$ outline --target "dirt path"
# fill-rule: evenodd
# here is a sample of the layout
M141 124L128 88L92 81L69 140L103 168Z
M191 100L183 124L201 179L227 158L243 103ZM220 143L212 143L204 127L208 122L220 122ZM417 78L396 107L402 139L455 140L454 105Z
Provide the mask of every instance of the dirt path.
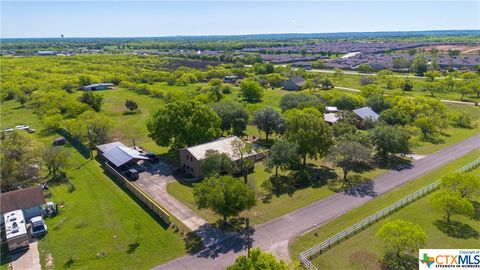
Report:
M30 242L29 248L28 250L12 254L11 256L12 258L12 262L11 262L13 270L41 270L41 266L40 261L38 249L38 243L35 239L34 241Z

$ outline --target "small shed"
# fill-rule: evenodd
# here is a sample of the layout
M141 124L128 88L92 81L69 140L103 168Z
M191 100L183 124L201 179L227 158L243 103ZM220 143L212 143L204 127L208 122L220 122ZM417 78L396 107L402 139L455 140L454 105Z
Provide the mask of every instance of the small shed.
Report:
M104 90L111 89L115 86L113 83L95 83L97 84L86 85L88 86L83 86L83 90L88 91Z
M33 217L41 215L42 205L46 203L42 188L39 185L34 187L26 188L8 192L0 194L0 210L2 215L9 212L16 210L22 210L24 216L27 222Z
M285 90L296 91L301 90L304 84L305 84L305 80L300 76L296 76L296 77L290 79L285 82L283 89Z
M363 121L367 119L371 119L375 121L378 120L379 116L378 114L373 111L370 107L364 107L357 109L353 110L353 112L359 119Z
M336 123L340 118L336 113L327 113L325 114L324 115L324 121L330 124Z
M223 80L226 83L237 83L235 82L239 79L238 78L237 76L225 76Z

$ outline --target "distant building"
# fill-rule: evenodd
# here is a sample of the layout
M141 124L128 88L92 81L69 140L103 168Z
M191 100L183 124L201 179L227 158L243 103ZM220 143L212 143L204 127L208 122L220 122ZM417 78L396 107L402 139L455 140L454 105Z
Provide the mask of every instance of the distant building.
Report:
M181 149L179 150L180 158L180 164L185 171L190 175L195 177L199 177L203 176L201 171L200 164L201 160L204 159L208 150L214 150L220 153L224 153L228 155L232 161L237 161L241 158L235 155L234 150L232 143L236 140L241 140L235 136L231 136L233 137L220 138L214 141L186 148ZM248 157L252 159L251 166L253 168L255 160L257 154L254 150Z
M129 164L138 162L140 160L148 160L149 158L142 154L134 148L128 147L123 144L119 142L113 142L108 144L98 145L96 147L99 155L106 161L118 168L124 165L128 165Z
M46 203L42 188L38 186L26 188L8 192L0 194L0 210L2 215L9 212L17 210L22 210L24 216L27 222L33 217L42 215L41 214L42 205Z
M55 51L38 51L37 50L36 55L43 56L52 56L57 55L57 52Z
M327 106L325 107L326 111L330 113L331 112L338 112L338 108L333 106Z
M325 114L324 115L324 121L330 124L336 123L340 118L336 113L327 113Z
M237 76L225 76L223 80L226 83L237 83L235 82L239 79L238 78Z
M296 77L290 79L285 82L283 89L285 90L296 91L301 90L304 84L305 84L305 80L301 77L300 76L296 76Z
M370 107L364 107L357 109L353 110L353 113L363 121L369 118L375 121L378 120L379 116L378 114L373 111Z
M83 90L88 91L104 90L111 89L115 86L113 83L95 83L97 84L86 85L88 86L83 86Z

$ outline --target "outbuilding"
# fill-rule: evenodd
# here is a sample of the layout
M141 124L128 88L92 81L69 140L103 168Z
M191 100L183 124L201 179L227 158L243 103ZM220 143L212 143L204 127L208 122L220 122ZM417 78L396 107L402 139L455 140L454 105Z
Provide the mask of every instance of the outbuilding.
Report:
M118 168L122 166L127 165L130 163L135 163L141 160L148 160L149 158L138 151L135 148L126 146L120 142L114 142L96 146L98 154L106 161Z
M353 113L362 121L369 119L376 121L378 120L379 116L378 114L373 111L370 107L364 107L357 109L353 110Z
M300 76L296 76L296 77L290 79L285 82L283 89L285 90L296 91L301 90L304 84L305 84L305 80Z
M113 83L95 83L97 84L86 85L88 86L83 86L83 90L88 91L104 90L111 89L115 86Z

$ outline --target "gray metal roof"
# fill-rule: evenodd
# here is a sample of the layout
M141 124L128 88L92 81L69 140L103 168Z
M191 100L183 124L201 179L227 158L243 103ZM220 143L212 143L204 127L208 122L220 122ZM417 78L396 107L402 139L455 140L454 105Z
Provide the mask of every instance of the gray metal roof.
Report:
M324 121L330 123L334 123L338 121L339 119L339 118L336 113L326 113L328 114L324 114Z
M84 86L84 88L89 88L103 86L114 86L114 84L112 83L95 83L97 84L93 84Z
M126 146L119 142L115 142L111 143L97 146L98 149L102 151L105 158L116 166L119 167L127 163L132 160L137 159L142 159L144 160L149 159L136 150ZM105 151L101 150L105 148Z
M374 120L378 120L379 116L378 114L373 111L370 107L364 107L357 109L353 110L354 113L364 120L368 118L370 118Z

